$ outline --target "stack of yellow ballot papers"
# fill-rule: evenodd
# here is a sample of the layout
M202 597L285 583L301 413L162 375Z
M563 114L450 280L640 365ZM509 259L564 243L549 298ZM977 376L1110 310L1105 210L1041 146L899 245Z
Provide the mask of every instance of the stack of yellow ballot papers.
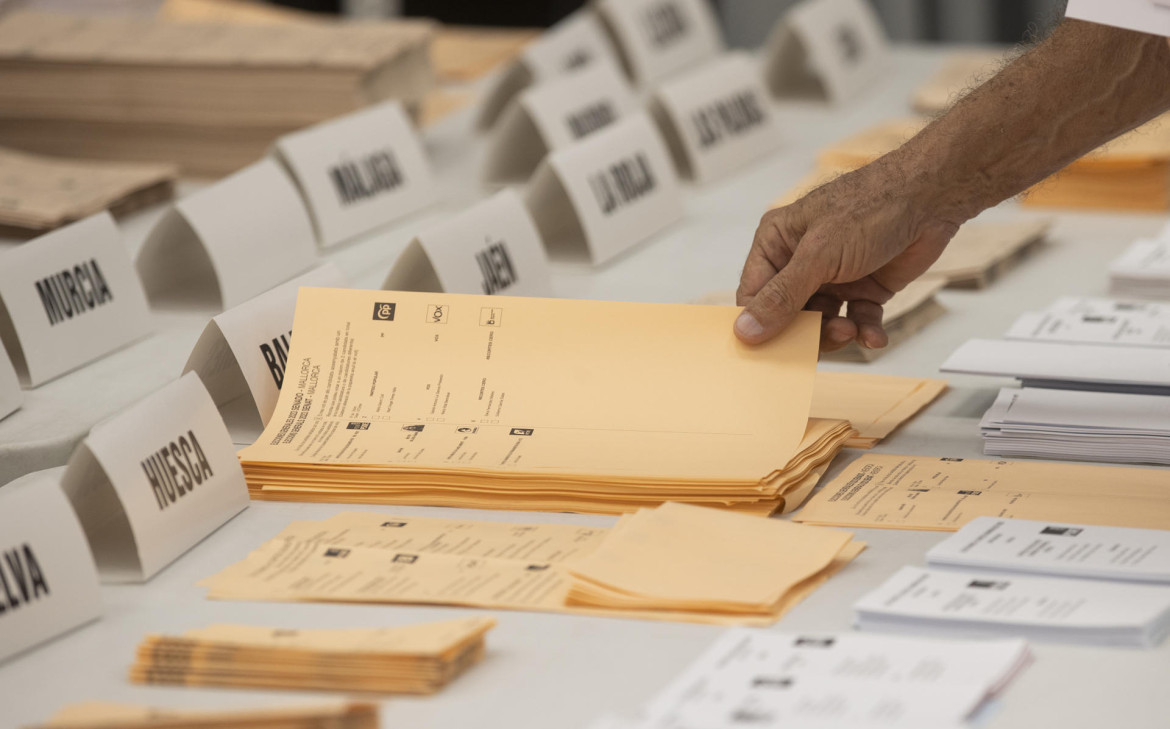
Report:
M45 723L28 729L337 729L379 729L379 708L374 704L354 703L339 705L289 708L222 711L179 711L105 702L88 702L67 707Z
M485 633L496 625L493 618L474 618L392 628L324 630L295 630L236 625L218 625L186 632L182 637L150 635L140 645L129 677L135 683L325 691L427 694L436 692L483 657Z
M815 417L848 420L858 433L845 444L854 448L871 448L938 397L948 387L945 380L845 372L817 372L812 409Z
M989 79L1011 58L1012 52L1008 50L970 50L957 53L947 58L937 73L915 91L912 97L912 105L915 111L924 114L933 114L945 111L964 94Z
M804 523L861 528L882 528L954 531L976 517L986 516L1139 528L1170 529L1170 480L1165 469L1105 467L1039 462L1001 461L868 454L850 463L832 482L825 485L794 518Z
M258 442L239 453L250 491L255 499L621 513L674 500L766 514L795 507L813 487L822 470L853 433L846 421L809 419L819 335L819 315L806 313L777 339L755 348L738 342L732 331L738 308L305 288L297 301L290 369L273 416Z
M295 522L242 561L201 582L211 599L455 605L493 609L530 610L724 624L770 624L865 548L848 533L707 508L670 503L623 518L610 544L610 530L566 524L532 524L470 521L346 512L323 522Z

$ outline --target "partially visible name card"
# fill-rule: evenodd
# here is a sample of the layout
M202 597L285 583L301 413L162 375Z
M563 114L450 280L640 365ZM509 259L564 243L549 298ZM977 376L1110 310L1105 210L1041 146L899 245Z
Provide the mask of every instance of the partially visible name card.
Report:
M0 334L23 387L35 387L97 359L149 334L152 325L145 295L112 217L105 211L18 246L0 254Z
M617 40L622 57L631 76L640 86L651 86L679 72L713 59L725 49L721 32L708 0L598 0L597 9Z
M99 617L102 609L98 577L85 535L74 511L61 489L59 479L63 468L29 474L0 488L0 661Z
M231 308L315 266L317 257L312 224L294 183L275 160L267 159L248 166L211 186L177 201L151 231L137 259L136 265L151 301L188 306Z
M576 141L615 122L638 108L639 104L620 69L608 60L599 60L586 67L525 91L507 109L494 130L489 145L485 167L485 179L495 182L526 180L549 151L566 147Z
M498 76L485 97L477 122L479 129L488 129L494 126L502 113L512 100L527 87L547 81L560 75L583 67L599 59L619 63L618 55L599 19L591 9L585 8L570 15L552 27L527 46L516 61Z
M425 207L436 200L437 190L423 147L399 101L389 101L313 127L284 136L275 145L276 153L295 177L304 196L320 242L325 247L335 245Z
M765 70L768 85L773 95L780 97L824 98L836 102L842 102L856 95L883 75L890 63L889 43L875 11L867 0L804 0L782 17L767 43Z
M221 314L210 321L199 338L182 372L196 372L207 388L235 442L249 445L259 436L272 414L289 365L288 359L297 294L301 286L343 288L346 284L345 277L334 264L328 263Z
M774 151L780 142L778 125L757 64L744 53L731 53L663 85L655 96L655 115L661 119L664 132L673 143L669 145L681 170L698 181L707 182L726 175Z
M526 202L551 257L585 259L596 265L605 262L681 218L683 214L681 191L669 154L654 124L645 113L638 113L547 157L538 169L526 194Z
M0 342L0 419L10 415L21 407L24 398L19 379L2 342Z
M81 521L92 548L103 582L144 582L247 506L248 497L242 471L229 435L210 396L196 373L190 373L94 428L72 455L61 482Z
M444 292L448 293L552 297L550 271L537 229L518 194L509 189L477 204L461 214L423 232L410 243L392 269L383 287L388 290ZM428 321L438 324L445 323L446 306L433 306L428 313Z

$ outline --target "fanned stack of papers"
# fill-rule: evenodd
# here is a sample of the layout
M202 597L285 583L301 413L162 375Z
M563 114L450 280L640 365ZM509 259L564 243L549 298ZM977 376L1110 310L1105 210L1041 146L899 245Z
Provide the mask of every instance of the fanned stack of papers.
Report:
M1110 291L1116 295L1155 299L1170 299L1170 237L1164 232L1161 238L1152 240L1139 240L1134 242L1123 255L1109 265Z
M764 514L795 507L808 495L826 464L854 433L845 421L809 420L819 327L817 314L804 313L781 337L755 348L736 341L732 327L738 308L302 288L297 303L289 371L273 416L258 442L239 453L251 493L257 499L623 513L669 501L714 505Z
M1005 222L986 222L970 223L962 226L939 258L928 270L926 275L944 278L947 288L984 288L1022 260L1044 241L1051 224L1047 218Z
M427 49L435 28L428 20L372 24L325 24L179 23L149 18L14 13L0 19L0 143L24 150L65 156L178 163L186 173L224 174L262 157L276 137L391 97L416 106L433 83Z
M1008 457L1030 457L1125 463L1140 463L1170 465L1170 396L1035 388L1003 388L980 424L983 437L985 454Z
M292 690L428 694L439 690L483 657L485 633L496 625L493 618L473 618L410 626L374 629L298 630L236 625L219 625L188 631L182 637L150 635L139 646L129 678L136 683L193 686L288 689Z
M678 504L666 504L649 513L626 518L617 529L618 541L608 545L610 530L566 524L528 524L345 513L322 522L295 522L242 561L201 582L211 599L455 605L495 609L530 610L725 624L769 625L864 549L846 532L803 527L789 522Z
M915 111L924 114L937 114L945 111L964 94L987 80L1000 70L1009 57L1009 51L985 50L972 50L953 54L946 58L939 71L913 93L911 102Z
M818 371L812 402L813 417L846 420L859 432L846 443L847 447L868 449L873 447L940 395L947 387L947 381L936 379L893 376L864 373Z
M1031 639L1099 645L1153 647L1159 644L1170 630L1170 587L1059 578L1007 575L1001 573L939 570L906 566L855 604L858 628L965 636L1019 636Z
M745 726L796 727L803 729L866 729L895 726L913 729L943 729L960 726L988 700L1001 693L1032 658L1027 644L1021 640L966 641L962 640L929 640L852 633L807 635L746 629L729 630L646 706L639 719L624 723L634 729L740 729Z
M377 705L361 703L323 706L309 706L292 708L221 711L179 711L105 702L87 702L66 707L46 723L31 729L303 729L379 729L379 714Z
M1017 461L1001 461L866 454L849 464L793 517L799 522L854 528L881 528L953 531L980 515L1170 530L1170 490L1165 470Z
M870 349L853 342L838 350L823 355L825 360L867 362L878 358L891 349L912 337L946 312L946 308L937 300L936 295L946 284L941 278L923 277L912 282L892 297L884 306L883 323L888 339L887 347L877 349Z

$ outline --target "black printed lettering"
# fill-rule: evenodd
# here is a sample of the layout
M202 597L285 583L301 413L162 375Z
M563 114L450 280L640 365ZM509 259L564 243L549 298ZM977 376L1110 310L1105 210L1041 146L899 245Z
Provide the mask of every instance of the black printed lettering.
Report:
M278 389L282 388L292 333L291 331L285 335L272 339L270 343L262 343L259 348Z
M94 258L68 269L53 274L35 282L36 290L51 326L85 313L112 301L114 297Z
M141 461L141 465L158 503L160 510L164 508L167 503L164 490L160 476L151 459Z
M213 476L212 468L193 431L189 430L185 435L181 435L164 445L140 463L160 510L165 509L193 491L195 485L201 485Z
M403 184L404 177L396 158L390 149L383 149L367 155L356 161L346 160L330 168L329 175L341 203L346 206L395 190Z
M3 598L0 602L0 616L22 606L50 595L50 589L43 571L32 548L27 542L17 547L5 550L0 561L0 587L3 591Z
M591 104L567 116L566 122L575 139L579 139L611 124L617 119L617 113L608 101L603 100Z
M485 295L492 295L515 284L517 280L515 270L503 240L492 243L489 238L489 247L475 254L476 260L481 272L481 287Z
M750 91L743 91L714 102L695 111L690 118L697 135L700 147L706 149L717 145L729 137L737 136L763 124L765 120L765 115L758 96Z
M169 447L170 453L175 462L180 476L178 482L178 490L181 495L192 490L193 482L188 464L180 447L179 443L172 442ZM185 438L180 437L180 443L185 442Z
M657 184L651 171L648 159L641 153L637 153L631 157L620 160L598 173L591 176L588 181L603 214L609 215L619 208L630 204L653 191Z
M686 35L689 30L687 19L674 2L666 1L650 7L643 14L642 21L647 37L655 48L661 49L673 44Z

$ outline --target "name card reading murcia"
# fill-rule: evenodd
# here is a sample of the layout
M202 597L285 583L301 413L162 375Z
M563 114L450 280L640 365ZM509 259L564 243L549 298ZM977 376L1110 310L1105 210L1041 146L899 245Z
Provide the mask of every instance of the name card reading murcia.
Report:
M251 165L218 182L176 202L151 231L137 259L136 266L152 302L165 302L170 305L231 308L315 266L317 254L312 225L295 185L276 160L266 159Z
M599 0L597 10L617 40L620 54L631 77L641 86L651 86L679 72L711 60L724 50L724 41L708 0Z
M59 483L62 468L28 474L0 488L0 661L97 618L101 613L100 587L92 555L81 526Z
M669 141L669 145L683 174L701 182L707 182L724 176L757 160L776 149L779 143L778 124L756 63L743 53L732 53L664 84L653 99L652 109Z
M387 290L443 292L447 293L551 297L552 293L549 268L537 229L518 194L508 189L423 232L412 241L399 258L382 287ZM445 323L446 307L434 306L428 312L428 321L438 324Z
M23 394L17 374L6 352L2 342L0 342L0 420L19 409L23 403Z
M35 387L108 354L149 334L151 321L146 299L112 216L103 212L18 246L0 254L0 335L23 387Z
M275 144L275 152L291 172L303 194L321 246L332 246L400 218L434 202L437 192L431 169L422 146L400 102L390 101L283 137Z
M345 277L334 264L328 263L216 316L207 325L192 351L183 371L197 373L217 406L234 442L249 445L259 436L272 414L289 365L288 359L297 294L301 286L340 288L346 287Z
M241 469L231 439L208 392L195 373L190 373L94 428L72 455L61 483L81 520L104 582L145 581L247 506L248 496Z
M586 66L601 58L618 65L619 58L600 20L589 8L573 13L555 25L526 47L515 62L499 75L485 97L477 123L480 129L492 128L509 103L524 89Z
M528 178L548 152L563 148L584 137L609 125L638 108L639 104L620 69L608 60L599 60L586 67L525 91L509 106L496 126L489 144L484 177L491 182L522 181Z
M866 0L805 0L784 14L769 38L765 54L765 75L769 89L777 97L826 98L834 102L841 102L854 96L880 78L890 63L889 44L876 13Z
M596 265L605 262L681 218L683 214L680 188L669 154L654 124L645 113L639 112L564 149L550 154L537 170L526 193L526 202L551 258L586 260Z

